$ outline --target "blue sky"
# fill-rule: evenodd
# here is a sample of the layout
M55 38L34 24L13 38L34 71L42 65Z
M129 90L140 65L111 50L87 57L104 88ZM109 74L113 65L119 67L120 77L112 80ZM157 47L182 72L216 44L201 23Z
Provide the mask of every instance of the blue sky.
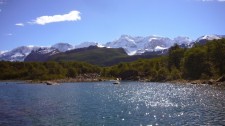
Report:
M10 50L16 47L24 45L28 45L49 46L59 42L66 42L75 45L87 41L92 41L104 43L118 39L122 34L126 34L134 36L139 36L158 35L173 38L179 36L187 36L194 39L206 34L214 34L225 35L225 0L0 0L0 50Z

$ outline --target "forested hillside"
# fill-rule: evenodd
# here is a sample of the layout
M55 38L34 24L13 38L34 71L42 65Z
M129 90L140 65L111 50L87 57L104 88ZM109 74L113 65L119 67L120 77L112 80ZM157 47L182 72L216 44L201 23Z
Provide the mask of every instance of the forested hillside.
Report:
M104 78L113 78L118 77L124 80L136 80L161 81L165 81L181 79L191 80L216 78L220 76L225 74L225 39L221 39L219 40L215 40L208 42L204 45L194 45L194 47L189 49L185 48L181 48L177 45L172 46L169 50L168 54L169 55L151 59L140 59L136 61L132 62L124 63L120 63L116 65L107 67L101 67L94 65L89 64L82 62L41 62L0 62L0 80L12 79L29 80L27 79L38 80L48 80L55 79L74 78L79 75L86 74L95 73L99 75Z
M219 40L214 40L209 42L204 45L196 45L192 48L188 49L184 48L181 48L177 45L175 45L169 49L168 56L159 57L159 58L140 60L134 62L128 63L121 63L115 66L103 68L103 76L121 77L123 79L131 79L135 80L140 79L145 79L151 81L164 81L180 79L189 79L187 80L204 79L216 78L225 74L225 39L221 39Z

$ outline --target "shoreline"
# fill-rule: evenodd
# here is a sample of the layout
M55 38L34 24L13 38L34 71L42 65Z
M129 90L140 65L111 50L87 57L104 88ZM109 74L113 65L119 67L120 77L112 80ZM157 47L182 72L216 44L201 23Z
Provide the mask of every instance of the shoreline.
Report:
M47 84L51 85L63 83L87 82L98 82L114 80L113 78L109 78L93 77L87 78L83 77L80 77L76 78L68 78L62 79L44 80L0 80L0 82L5 82L6 84L11 82L15 82L19 84L21 83L30 84ZM208 79L200 80L201 79L195 80L189 80L181 79L177 80L163 81L156 81L158 82L167 83L184 84L200 84L217 85L225 85L225 76L221 76L221 77L215 80L211 79L207 80ZM123 80L126 81L132 81L147 82L151 82L153 81L144 80L146 81L136 80Z
M109 81L113 79L81 79L83 80L68 78L70 79L64 79L48 80L0 80L0 82L5 82L7 84L11 82L16 82L18 84L40 84L59 85L64 83L68 83L85 82L96 82ZM204 84L211 85L225 85L225 81L220 81L209 79L211 80L179 80L163 81L158 81L160 84L160 82L162 83L166 83L183 84L187 84L204 85ZM137 81L140 82L152 82L150 81ZM126 81L131 81L129 80L123 80Z
M203 84L212 85L225 85L225 82L223 81L218 81L210 79L211 80L179 80L165 81L168 82L178 84L189 84L202 85L200 84L205 85Z

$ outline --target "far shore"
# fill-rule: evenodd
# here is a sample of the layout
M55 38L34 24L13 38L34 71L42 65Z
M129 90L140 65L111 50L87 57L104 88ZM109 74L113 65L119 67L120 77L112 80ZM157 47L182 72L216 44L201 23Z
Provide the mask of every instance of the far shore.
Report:
M225 81L220 81L209 79L211 80L177 80L167 81L171 83L182 84L202 84L217 85L225 85Z
M105 81L116 80L113 78L102 78L98 77L100 78L68 78L64 79L46 80L0 80L0 82L7 82L5 83L15 82L19 84L48 84L52 85L57 84L67 83L84 82L98 82ZM214 81L213 79L207 80L187 80L181 79L177 80L165 81L159 81L157 82L166 83L185 84L201 84L218 85L225 85L225 76L223 76ZM122 80L125 81L134 81L147 82L151 82L153 81L143 80Z

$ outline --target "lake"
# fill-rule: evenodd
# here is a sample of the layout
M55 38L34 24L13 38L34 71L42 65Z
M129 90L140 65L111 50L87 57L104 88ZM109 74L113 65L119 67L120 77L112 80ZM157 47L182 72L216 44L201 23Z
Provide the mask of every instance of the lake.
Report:
M0 125L3 126L84 126L88 125L109 126L113 125L118 126L138 126L173 125L177 126L184 125L225 125L225 86L200 85L182 84L158 83L130 82L123 82L119 85L113 85L112 82L92 82L68 83L52 86L41 84L26 84L22 82L0 82Z

